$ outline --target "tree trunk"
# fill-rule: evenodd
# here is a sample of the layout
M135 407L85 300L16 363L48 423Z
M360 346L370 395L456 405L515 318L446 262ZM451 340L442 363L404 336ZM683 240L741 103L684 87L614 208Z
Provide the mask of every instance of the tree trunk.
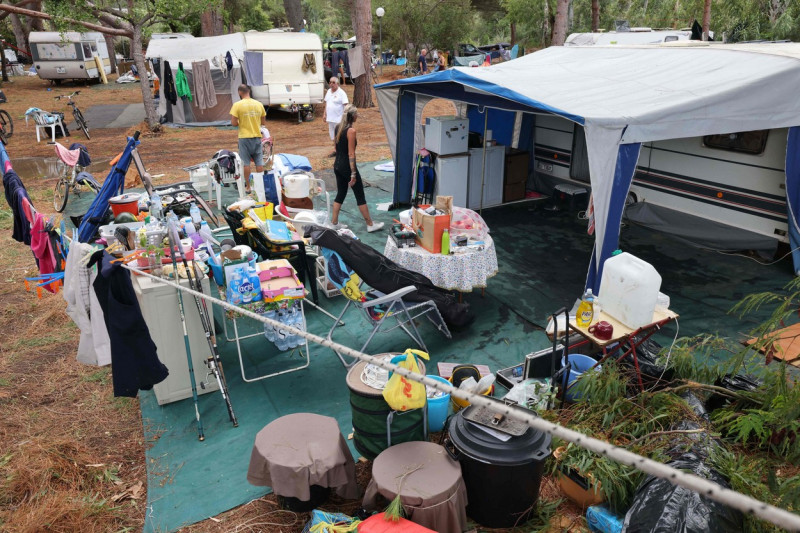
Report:
M516 32L516 24L512 22L510 25L510 43L512 46L516 44L517 39Z
M9 17L14 35L16 40L16 46L20 49L29 52L28 35L29 31L26 31L26 29L18 15L12 13Z
M357 77L354 81L355 85L353 101L354 105L359 108L373 107L370 69L371 69L372 25L371 0L354 0L352 6L352 16L356 38L356 42L362 46L362 51L363 61L366 71L364 75Z
M109 54L111 70L111 73L117 73L116 55L114 45L114 36L106 34L103 35L105 39Z
M702 41L708 41L709 39L710 13L711 15L711 0L705 0L704 10L703 14L702 31Z
M133 25L133 35L131 41L132 53L134 61L140 76L140 83L143 99L147 124L151 131L157 131L160 126L154 101L152 91L149 85L143 49L142 28L137 25Z
M591 0L591 15L592 19L591 26L591 32L599 32L599 25L600 15L599 0Z
M549 0L545 0L543 4L544 4L544 12L542 32L542 46L543 48L548 46L548 37L552 42L552 38L550 22L550 17Z
M553 28L553 36L551 46L563 46L566 37L568 13L570 0L557 0L557 6L555 20Z
M0 44L0 65L2 65L2 82L8 82L9 80L7 72L7 65L5 53L5 47L1 41Z
M208 36L217 36L223 34L224 26L223 18L220 12L215 9L208 9L201 14L201 35L205 37Z
M299 31L304 27L301 0L283 0L286 17L290 27L295 31Z

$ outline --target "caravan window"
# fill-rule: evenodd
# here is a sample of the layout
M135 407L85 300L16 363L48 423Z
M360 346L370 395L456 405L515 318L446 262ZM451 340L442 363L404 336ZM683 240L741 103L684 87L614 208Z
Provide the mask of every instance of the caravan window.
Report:
M82 43L84 58L89 59L93 57L92 55L91 44L89 43Z
M741 132L726 134L711 135L703 137L703 142L705 146L711 148L743 153L756 155L760 155L764 152L769 130L756 130L758 131Z
M38 53L38 58L41 60L72 60L77 59L77 49L75 43L39 43L35 45Z

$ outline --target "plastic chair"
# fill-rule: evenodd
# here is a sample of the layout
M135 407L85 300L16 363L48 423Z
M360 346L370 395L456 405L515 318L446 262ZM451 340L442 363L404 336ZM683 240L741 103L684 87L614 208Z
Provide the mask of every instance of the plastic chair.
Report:
M41 141L41 130L45 130L49 128L51 133L51 142L55 143L55 136L56 128L60 126L63 136L67 137L67 132L60 115L49 113L41 110L37 110L26 113L26 125L29 117L33 119L36 127L37 144Z
M510 55L509 61L517 58L519 53L519 46L520 45L516 44L511 48Z
M209 161L208 165L212 172L212 183L216 190L216 200L218 209L222 204L221 196L222 194L222 187L228 184L237 184L239 199L244 198L245 194L244 180L248 178L243 176L243 167L242 162L238 153L220 150L213 155ZM234 161L234 171L230 172L220 163L220 159L224 157L232 157Z
M402 298L417 290L413 285L401 288L388 295L372 289L361 290L362 281L359 276L346 264L338 253L325 248L320 248L326 261L327 277L339 289L348 301L325 338L332 341L333 333L351 306L360 310L372 328L359 351L365 352L376 333L387 333L400 327L424 352L428 351L414 320L425 315L437 329L448 338L452 337L434 302L429 300L424 302L407 302ZM358 360L347 361L338 351L334 351L346 369L352 367ZM389 317L396 321L391 327L385 327Z

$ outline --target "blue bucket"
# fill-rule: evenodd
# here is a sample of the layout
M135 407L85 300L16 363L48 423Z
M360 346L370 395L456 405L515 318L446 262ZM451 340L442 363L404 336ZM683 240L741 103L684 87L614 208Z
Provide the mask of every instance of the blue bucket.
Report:
M427 400L428 410L427 419L428 417L428 428L429 432L438 432L443 430L446 421L449 414L450 398L450 394L447 393L442 396L435 398L430 398ZM447 379L434 375L427 375L427 377L447 385L453 386Z
M596 365L597 361L591 357L580 354L569 354L568 358L571 365L570 371L568 377L564 379L567 383L566 399L572 402L580 399L580 394L574 387L576 379ZM566 362L562 356L562 365L566 365ZM601 366L597 366L596 370L601 371Z
M208 260L207 263L212 273L214 280L218 286L225 286L223 268L221 265L214 264L211 260ZM217 260L219 260L219 256L217 256Z

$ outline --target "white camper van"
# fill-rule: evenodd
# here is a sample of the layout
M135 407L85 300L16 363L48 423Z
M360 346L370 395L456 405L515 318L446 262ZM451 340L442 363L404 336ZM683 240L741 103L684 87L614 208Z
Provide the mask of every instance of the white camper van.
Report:
M54 80L57 84L62 80L95 80L101 78L98 61L101 65L106 75L111 74L111 66L109 52L103 34L96 32L79 33L75 32L30 32L29 42L34 66L40 78L46 80ZM99 61L94 58L99 56Z

